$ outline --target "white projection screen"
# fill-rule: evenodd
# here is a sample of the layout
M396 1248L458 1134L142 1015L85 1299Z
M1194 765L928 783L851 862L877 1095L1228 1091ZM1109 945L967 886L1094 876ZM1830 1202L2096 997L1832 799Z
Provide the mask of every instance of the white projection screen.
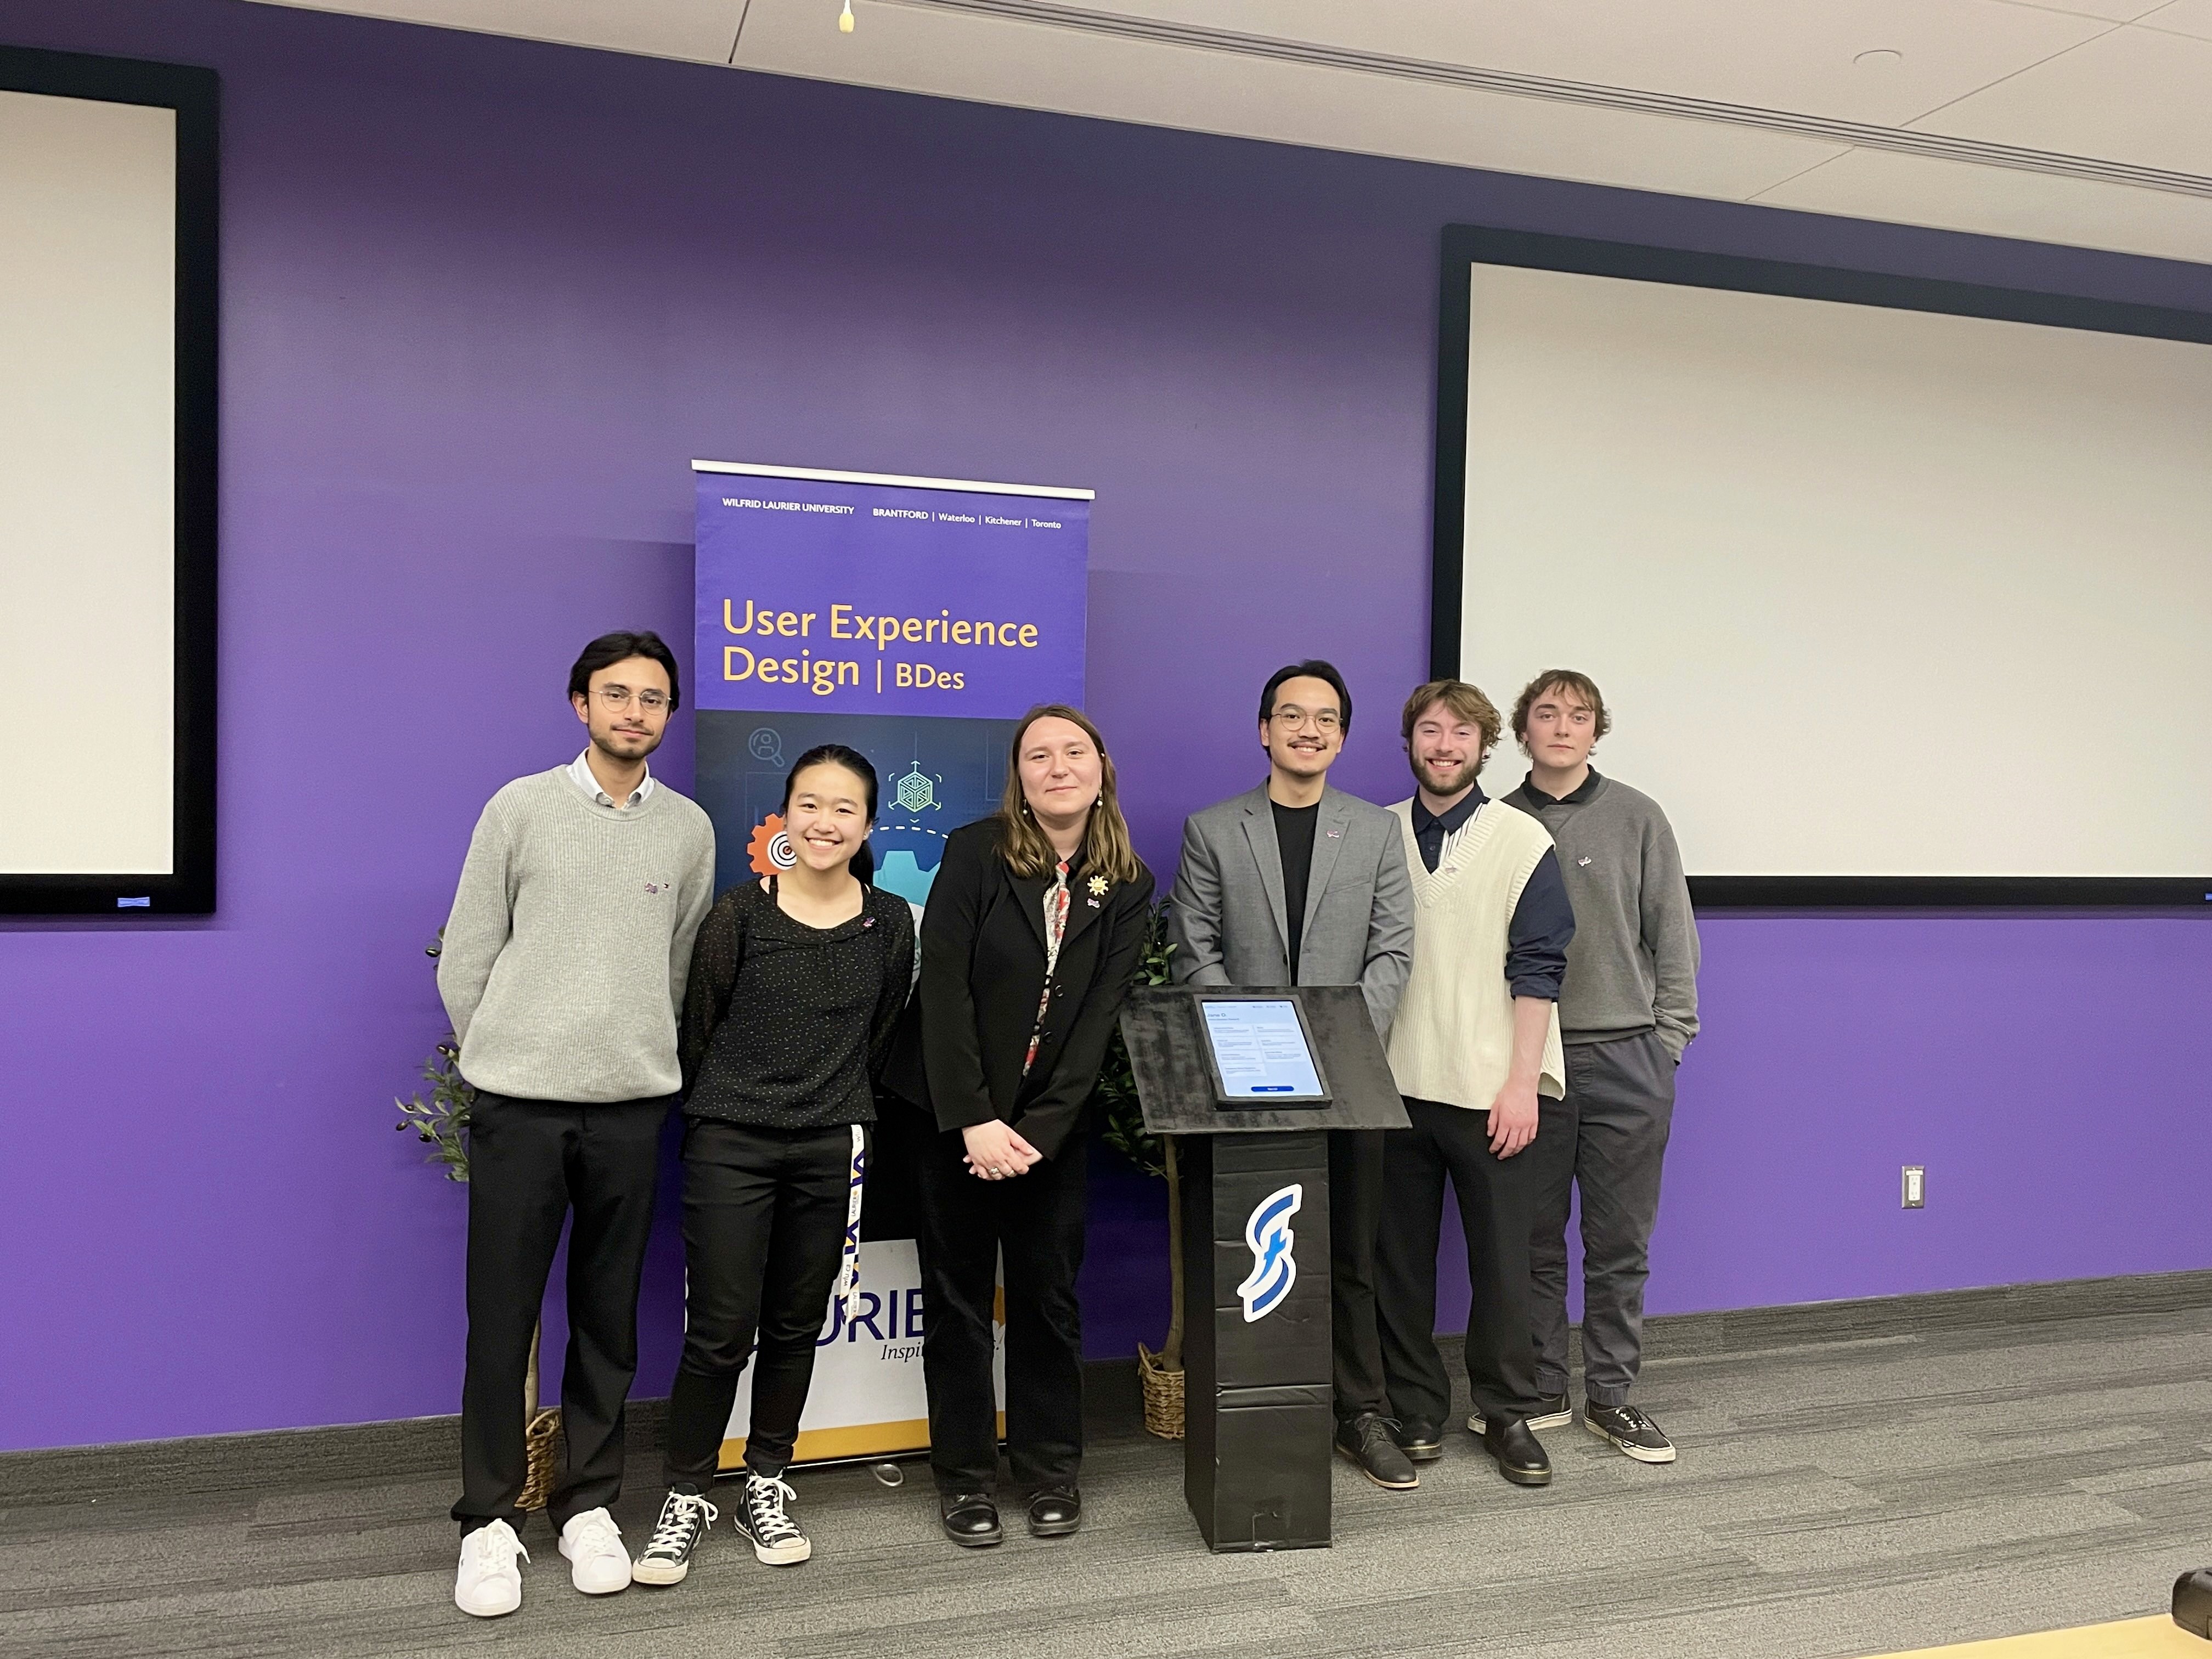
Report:
M19 732L47 733L35 746L38 808L0 812L0 910L15 914L206 912L214 907L215 77L210 71L65 54L0 49L0 631L15 684L10 713Z
M1700 904L2212 904L2212 315L1461 227L1447 234L1440 365L1433 652L1437 671L1474 680L1504 709L1539 671L1576 667L1598 682L1615 722L1594 764L1658 798L1672 818ZM1520 772L1509 734L1490 775L1499 792Z

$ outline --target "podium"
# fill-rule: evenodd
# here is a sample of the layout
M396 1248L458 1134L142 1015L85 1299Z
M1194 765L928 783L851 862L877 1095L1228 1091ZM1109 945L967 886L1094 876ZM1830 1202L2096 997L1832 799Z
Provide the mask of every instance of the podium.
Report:
M1177 1139L1185 1296L1185 1498L1208 1546L1217 1553L1327 1547L1330 1542L1333 1442L1330 1230L1327 1130L1406 1127L1408 1121L1358 987L1237 988L1179 986L1132 991L1120 1017L1146 1127ZM1242 999L1295 1003L1329 1099L1324 1104L1224 1104L1201 1003Z

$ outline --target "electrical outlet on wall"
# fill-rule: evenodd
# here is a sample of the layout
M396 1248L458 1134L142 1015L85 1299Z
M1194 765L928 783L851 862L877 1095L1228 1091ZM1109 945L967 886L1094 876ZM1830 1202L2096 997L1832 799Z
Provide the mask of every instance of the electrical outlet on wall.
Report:
M1902 1176L1902 1208L1924 1208L1924 1166L1903 1165Z

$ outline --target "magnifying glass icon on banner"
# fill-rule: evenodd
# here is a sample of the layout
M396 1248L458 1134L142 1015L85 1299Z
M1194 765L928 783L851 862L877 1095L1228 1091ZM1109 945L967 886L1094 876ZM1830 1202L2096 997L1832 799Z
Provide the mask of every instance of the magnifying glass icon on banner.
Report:
M748 738L748 751L754 759L766 764L780 767L787 765L781 750L781 735L775 728L761 727L754 730Z

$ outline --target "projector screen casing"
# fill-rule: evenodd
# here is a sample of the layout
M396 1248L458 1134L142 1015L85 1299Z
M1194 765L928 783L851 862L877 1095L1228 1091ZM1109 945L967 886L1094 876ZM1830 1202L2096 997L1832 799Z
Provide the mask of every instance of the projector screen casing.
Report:
M2164 308L2087 301L2048 294L1457 225L1445 231L1442 261L1431 622L1431 672L1441 677L1460 673L1465 613L1473 279L1475 267L1487 265L1802 299L2212 345L2212 315ZM2212 876L1808 874L1692 874L1690 885L1698 904L1771 907L2181 907L2212 911ZM1640 779L1662 798L1664 779ZM1493 694L1509 697L1517 687L1492 687Z
M218 79L204 68L0 46L0 91L167 109L174 112L175 167L173 380L173 628L169 859L167 872L33 873L0 869L0 915L210 914L216 907L217 260L218 246Z

